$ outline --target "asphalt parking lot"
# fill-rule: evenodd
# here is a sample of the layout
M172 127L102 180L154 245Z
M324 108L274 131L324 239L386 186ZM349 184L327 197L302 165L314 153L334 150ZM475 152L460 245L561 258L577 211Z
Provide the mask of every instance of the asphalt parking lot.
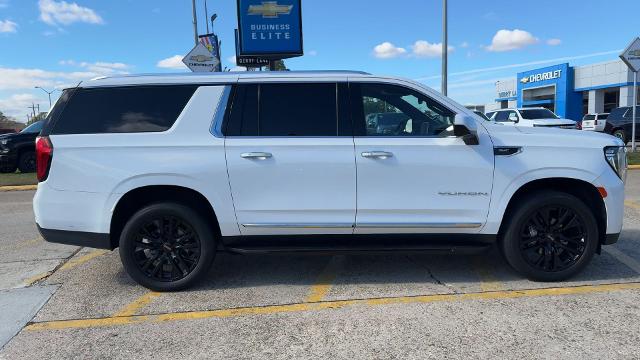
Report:
M37 233L31 209L32 191L0 192L0 324L0 359L37 358L439 358L638 358L640 347L640 171L631 171L628 178L624 231L618 244L606 248L580 276L564 283L536 283L522 279L505 264L496 251L472 256L439 256L416 254L283 255L218 255L208 281L197 288L179 293L153 293L135 284L124 272L117 253L44 243Z

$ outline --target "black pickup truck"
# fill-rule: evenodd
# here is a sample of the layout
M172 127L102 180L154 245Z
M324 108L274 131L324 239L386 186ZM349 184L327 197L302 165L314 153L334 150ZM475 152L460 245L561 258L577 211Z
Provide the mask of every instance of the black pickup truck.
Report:
M36 166L35 141L43 126L44 121L38 121L27 127L18 133L6 134L0 135L0 173L10 173L15 172L17 168L22 172L35 172Z

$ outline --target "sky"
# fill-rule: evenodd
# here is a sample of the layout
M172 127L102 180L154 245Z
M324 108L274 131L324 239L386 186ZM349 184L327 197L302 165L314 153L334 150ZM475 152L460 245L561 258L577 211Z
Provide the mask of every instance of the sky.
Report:
M49 103L46 93L35 86L53 90L75 85L80 81L103 75L189 71L181 65L180 59L194 47L191 0L0 0L0 111L25 122L32 103L40 104L40 111L48 111ZM463 104L484 104L494 101L496 81L515 77L515 73L564 62L579 65L613 60L639 32L640 0L544 0L528 1L506 0L449 0L449 96ZM400 76L420 81L439 91L440 86L442 39L442 0L302 0L305 56L285 61L291 70L362 70L375 74ZM218 14L214 29L222 41L222 62L225 67L237 70L234 61L235 50L233 30L237 27L236 0L207 0L209 12ZM196 0L200 34L206 33L204 0ZM60 95L58 90L52 94L54 100Z

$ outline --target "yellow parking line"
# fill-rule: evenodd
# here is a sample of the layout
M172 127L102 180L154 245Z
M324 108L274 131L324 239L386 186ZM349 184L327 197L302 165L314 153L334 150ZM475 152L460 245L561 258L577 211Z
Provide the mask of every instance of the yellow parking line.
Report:
M486 260L479 259L474 262L474 267L480 279L480 287L482 292L502 291L504 288L503 284L496 278L494 272L487 265Z
M482 300L512 299L548 296L578 295L630 290L640 290L640 283L626 283L535 289L500 291L458 294L430 295L332 301L251 307L203 311L170 313L155 315L140 315L89 319L53 321L32 323L24 328L29 331L89 328L144 323L156 323L174 321L213 318L227 318L243 316L299 312L306 311L317 311L327 309L337 309L356 305L371 306L377 306L393 304L409 304Z
M640 204L638 204L633 201L629 200L625 200L624 203L625 206L630 207L635 209L640 210Z
M636 272L636 273L640 274L640 263L631 257L625 254L616 248L611 246L603 247L604 251L608 253L625 265Z
M129 317L133 315L140 309L147 305L156 298L162 294L160 293L152 291L141 296L132 302L127 305L119 311L114 314L113 317Z
M325 267L321 274L318 277L315 284L311 288L310 294L306 298L305 302L318 302L323 300L330 290L333 282L337 276L338 272L342 267L345 260L344 255L338 255L332 257Z
M31 190L35 190L37 189L37 185L19 185L15 186L0 186L0 192L19 191Z
M67 262L62 266L61 266L59 270L67 270L73 268L77 266L85 263L93 259L94 258L107 253L111 251L105 250L96 250L84 255L77 258L73 258Z
M27 285L25 286L30 286L39 281L47 277L53 273L53 271L49 271L49 272L44 273L33 276L25 280L24 283Z

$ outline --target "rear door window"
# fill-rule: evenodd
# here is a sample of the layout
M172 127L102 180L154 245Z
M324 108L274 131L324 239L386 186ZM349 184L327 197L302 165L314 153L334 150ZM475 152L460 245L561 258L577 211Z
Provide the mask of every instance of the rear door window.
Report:
M73 134L128 133L155 132L162 132L171 128L198 87L194 85L180 85L178 86L147 86L79 89L74 90L61 113L52 125L51 135Z

